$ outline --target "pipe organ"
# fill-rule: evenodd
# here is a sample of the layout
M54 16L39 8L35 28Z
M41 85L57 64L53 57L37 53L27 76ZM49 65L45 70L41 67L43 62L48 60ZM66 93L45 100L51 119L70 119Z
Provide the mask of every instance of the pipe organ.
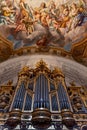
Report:
M26 66L19 72L18 76L18 80L17 85L15 88L10 81L9 84L0 87L1 91L0 92L0 119L1 129L4 130L4 128L8 128L8 130L16 129L23 130L28 130L30 125L39 130L45 129L45 130L54 125L54 129L61 130L63 130L64 125L67 129L72 129L76 128L78 130L84 130L84 128L87 128L86 123L87 125L87 89L86 91L84 87L78 87L73 83L71 83L71 86L66 86L65 79L65 77L63 73L60 69L56 68L52 70L49 69L46 64L42 59L40 62L38 62L35 69Z

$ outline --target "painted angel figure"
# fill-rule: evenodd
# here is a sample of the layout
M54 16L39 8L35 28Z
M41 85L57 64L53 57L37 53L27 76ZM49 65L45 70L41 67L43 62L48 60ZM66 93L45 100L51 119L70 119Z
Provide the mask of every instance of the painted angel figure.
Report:
M79 8L76 3L74 3L71 5L70 16L71 17L70 24L70 28L69 26L70 30L71 30L77 27L78 26L82 25L82 24L84 20L83 10L80 6Z
M0 24L14 24L15 16L15 11L13 7L12 2L8 4L7 5L7 1L2 1L0 7Z
M26 32L27 35L32 34L32 33L34 30L34 21L30 18L32 17L28 17L28 19L24 20L23 23L25 24Z

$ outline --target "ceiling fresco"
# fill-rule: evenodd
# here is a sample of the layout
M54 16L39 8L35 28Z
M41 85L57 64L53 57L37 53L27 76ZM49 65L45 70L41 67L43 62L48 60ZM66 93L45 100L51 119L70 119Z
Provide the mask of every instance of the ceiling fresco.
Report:
M1 52L0 52L3 56L3 54L8 57L8 55L12 54L14 54L10 52L18 52L18 50L25 48L44 48L42 51L48 48L51 48L65 51L71 53L68 55L72 55L75 59L75 56L78 60L78 57L85 58L87 58L87 51L86 53L87 47L87 1L85 0L72 0L72 2L69 0L36 0L38 1L30 0L0 0L0 48ZM7 52L3 50L5 50L5 47L8 51ZM3 43L5 44L3 48Z

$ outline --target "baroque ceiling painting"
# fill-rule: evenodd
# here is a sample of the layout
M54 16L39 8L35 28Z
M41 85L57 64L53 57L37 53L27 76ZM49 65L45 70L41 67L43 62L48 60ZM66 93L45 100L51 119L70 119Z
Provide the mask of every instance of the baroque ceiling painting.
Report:
M72 2L69 0L40 0L36 1L32 0L0 0L0 37L6 41L6 45L11 47L9 48L11 48L13 52L18 52L18 50L25 48L38 48L42 50L40 51L47 51L48 48L58 49L58 50L62 51L63 55L66 55L65 52L68 53L74 57L74 59L76 59L81 62L82 61L85 65L86 63L87 52L86 54L87 46L87 1L85 0L72 0ZM3 52L3 45L0 45L0 49L2 54L3 53L9 54L11 50L7 49L7 52Z

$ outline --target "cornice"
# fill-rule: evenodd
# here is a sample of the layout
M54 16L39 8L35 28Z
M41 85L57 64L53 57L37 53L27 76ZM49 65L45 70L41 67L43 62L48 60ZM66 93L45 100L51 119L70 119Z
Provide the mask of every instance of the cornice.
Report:
M3 61L9 58L10 57L20 56L25 55L40 54L49 55L55 55L64 57L68 57L68 58L77 60L77 61L82 58L86 58L85 57L87 58L87 35L84 39L79 42L77 42L72 45L71 51L67 51L63 49L65 48L61 48L49 46L42 47L34 46L29 46L20 48L15 50L14 48L13 50L13 43L0 34L0 61Z
M4 42L2 43L4 44L10 48L11 49L13 49L13 43L9 40L3 36L2 35L0 32L0 42Z
M13 43L8 40L5 38L0 34L0 61L3 61L9 58L10 56L11 54L12 56L13 48Z

